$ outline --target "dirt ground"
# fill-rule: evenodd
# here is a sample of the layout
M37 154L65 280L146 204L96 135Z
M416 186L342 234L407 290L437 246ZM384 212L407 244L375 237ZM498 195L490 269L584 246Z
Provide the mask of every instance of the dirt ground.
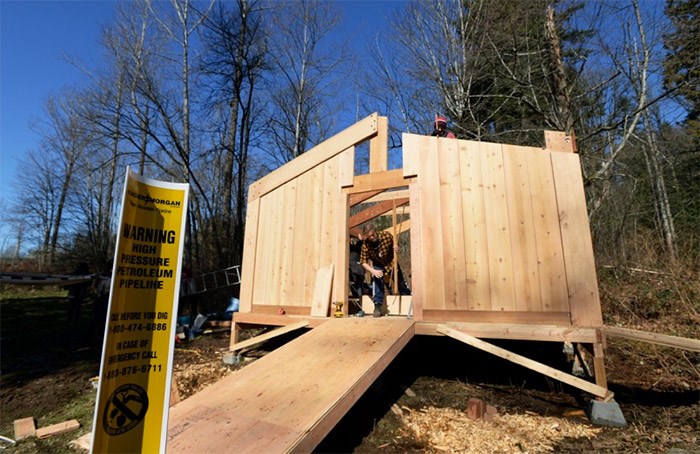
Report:
M318 447L316 452L393 453L418 452L503 453L526 452L667 453L700 453L700 354L680 350L651 346L610 338L606 355L606 369L610 388L629 426L622 429L592 425L586 415L592 396L444 337L423 336L413 339L404 350ZM90 380L98 374L100 346L88 316L84 317L80 327L67 328L62 303L54 298L23 300L2 299L2 359L0 377L0 436L13 438L13 420L33 416L38 427L76 418L82 427L74 432L42 440L31 438L5 448L6 452L29 453L75 453L68 443L91 430L95 392ZM230 367L221 361L230 341L227 330L209 333L175 347L174 373L181 398L185 399L204 387L265 355L294 335L267 342L246 352L244 364ZM498 344L528 357L564 369L570 367L559 343L506 343ZM496 408L497 415L489 420L470 420L466 413L468 399L477 398ZM20 323L31 315L39 317L26 327Z

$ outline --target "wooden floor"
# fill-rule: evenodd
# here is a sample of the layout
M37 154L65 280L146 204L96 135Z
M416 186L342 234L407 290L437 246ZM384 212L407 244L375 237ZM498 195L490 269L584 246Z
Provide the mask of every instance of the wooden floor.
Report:
M311 452L369 387L415 334L414 323L409 319L388 317L378 319L366 317L332 319L176 405L170 408L167 453L190 453L196 452L219 453L229 452L244 453Z

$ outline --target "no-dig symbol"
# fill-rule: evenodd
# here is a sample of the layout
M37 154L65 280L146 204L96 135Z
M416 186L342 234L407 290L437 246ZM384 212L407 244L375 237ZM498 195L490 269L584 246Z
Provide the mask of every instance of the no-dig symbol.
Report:
M148 408L148 397L146 392L141 386L134 384L124 384L116 389L109 398L104 410L103 419L103 426L106 433L110 435L119 435L129 431L138 425L144 418Z

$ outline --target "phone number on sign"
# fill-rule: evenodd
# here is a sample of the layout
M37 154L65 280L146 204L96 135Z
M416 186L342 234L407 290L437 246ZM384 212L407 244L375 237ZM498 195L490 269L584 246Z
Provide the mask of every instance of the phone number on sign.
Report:
M120 368L107 371L106 376L107 380L123 376L139 373L160 372L162 371L162 364L146 364L148 365L134 366L127 366Z
M156 331L163 331L167 330L167 322L161 323L145 323L117 324L113 325L109 328L111 333L113 334L125 332Z

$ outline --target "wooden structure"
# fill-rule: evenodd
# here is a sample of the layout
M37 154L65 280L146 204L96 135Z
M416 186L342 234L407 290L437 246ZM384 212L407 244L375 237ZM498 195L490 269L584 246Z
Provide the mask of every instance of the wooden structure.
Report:
M234 316L232 345L238 341L237 333L243 325L285 325L306 317L314 327L327 318L330 302L348 300L348 258L349 230L390 211L395 221L397 206L408 205L409 221L402 219L402 232L410 228L411 312L418 334L439 334L437 327L444 323L475 337L580 342L593 352L597 385L607 388L603 363L603 335L596 328L603 324L580 164L573 138L559 132L545 132L546 149L403 134L403 168L388 169L388 118L373 114L255 182L249 191L239 313ZM369 173L356 175L356 146L369 141ZM352 216L349 209L356 206L368 206ZM392 313L406 314L405 308Z
M403 134L403 168L388 169L388 119L374 113L252 184L249 190L239 312L233 316L231 350L239 349L239 332L242 327L299 325L315 329L290 343L287 353L275 352L237 373L231 379L172 407L169 448L217 451L186 441L195 436L189 425L203 427L200 420L212 423L220 437L240 425L248 440L273 432L275 450L309 450L338 420L336 412L350 407L360 396L367 380L388 364L384 358L344 365L343 374L354 377L327 397L340 405L323 404L315 414L301 395L320 392L307 381L341 366L329 364L328 351L338 362L344 351L336 343L339 336L357 348L356 342L373 341L374 325L382 327L386 351L398 352L407 340L403 333L448 336L570 384L607 401L613 397L607 389L603 359L602 317L580 165L573 139L560 133L545 133L547 149ZM410 230L410 319L405 315L375 319L331 318L331 303L349 300L349 231L376 217L389 213L398 227L393 232ZM570 342L584 345L594 356L595 384L498 348L481 339L507 339ZM368 173L356 174L356 146L369 141ZM274 445L254 445L252 449L265 452ZM345 335L340 327L360 323ZM409 215L397 220L397 206ZM384 328L396 322L398 335ZM287 366L285 354L293 357L294 365ZM264 416L266 409L275 414L271 419ZM406 314L405 307L389 314ZM299 415L313 415L311 423ZM300 437L298 429L312 435ZM348 303L341 310L348 315Z
M403 134L403 168L387 170L387 118L373 114L250 185L239 312L234 319L234 333L240 325L283 325L297 321L295 317L328 316L328 302L348 300L348 230L405 204L410 214L410 229L412 317L418 324L418 334L434 334L439 323L484 323L493 326L496 335L507 325L523 325L537 328L523 338L595 342L596 333L585 329L602 325L598 288L579 159L573 151L573 144L556 133L547 133L547 143L569 150L546 149ZM355 146L369 140L369 174L355 175ZM350 217L350 207L369 203L368 208Z

